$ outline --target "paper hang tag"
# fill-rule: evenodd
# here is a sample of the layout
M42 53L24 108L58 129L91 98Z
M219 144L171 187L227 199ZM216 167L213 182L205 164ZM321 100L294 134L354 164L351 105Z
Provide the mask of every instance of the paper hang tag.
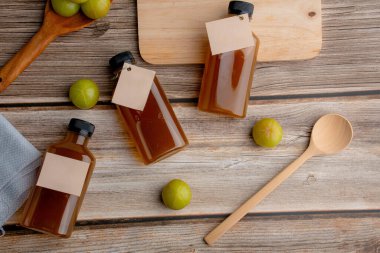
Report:
M212 55L238 50L249 47L254 46L255 42L252 35L252 32L248 14L243 14L245 15L241 15L227 18L206 23L206 28L208 36L211 49Z
M89 163L50 153L46 153L39 177L37 182L37 186L38 186L65 193L71 194L80 197L90 164Z
M143 111L147 101L156 73L155 71L150 70L126 63L125 63L121 72L112 100L113 103L133 109Z

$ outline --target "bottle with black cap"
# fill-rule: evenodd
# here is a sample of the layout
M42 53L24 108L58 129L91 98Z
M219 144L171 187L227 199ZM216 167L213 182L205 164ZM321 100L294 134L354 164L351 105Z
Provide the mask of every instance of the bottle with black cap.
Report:
M165 94L165 93L156 76L155 76L143 111L116 104L123 125L134 142L138 152L145 165L154 163L174 154L186 147L188 143L186 136ZM118 54L111 58L109 63L117 80L122 71L128 71L129 68L123 69L124 63L135 64L135 60L131 52L127 51ZM119 81L118 85L123 85Z
M253 32L254 46L234 51L213 55L209 52L206 57L205 66L199 99L198 108L203 111L223 114L234 117L241 118L245 118L250 95L250 91L252 87L254 73L259 46L259 39ZM240 1L230 1L228 9L229 16L247 14L251 21L253 15L254 5L248 2ZM240 18L244 18L242 15Z
M68 132L64 140L49 147L46 152L36 185L32 190L25 207L23 216L20 224L27 228L56 236L66 238L70 237L74 228L80 209L82 203L95 166L96 159L87 146L90 138L93 134L95 129L94 125L86 121L72 118L68 127Z

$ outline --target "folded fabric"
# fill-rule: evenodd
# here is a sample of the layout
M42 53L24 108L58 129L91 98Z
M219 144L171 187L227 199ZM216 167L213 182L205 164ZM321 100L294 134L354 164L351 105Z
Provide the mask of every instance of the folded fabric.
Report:
M28 196L29 189L35 184L36 178L36 170L41 164L41 153L17 131L1 114L0 117L0 229L4 224L22 205Z

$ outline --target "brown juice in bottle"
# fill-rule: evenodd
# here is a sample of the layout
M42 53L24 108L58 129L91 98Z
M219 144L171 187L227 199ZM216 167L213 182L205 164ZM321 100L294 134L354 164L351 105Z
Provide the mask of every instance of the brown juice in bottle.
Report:
M31 193L24 210L24 214L20 224L27 228L53 235L63 237L70 237L74 228L80 208L82 203L95 166L95 158L87 147L88 141L94 130L94 126L90 123L76 119L72 119L69 126L69 131L65 139L61 142L53 145L48 148L46 152L84 162L89 164L88 170L80 196L73 195L39 186L35 186ZM78 129L85 124L84 129Z
M184 132L157 78L155 77L145 106L143 111L133 109L120 105L116 105L124 126L129 134L131 136L142 159L145 164L150 164L161 160L181 150L188 145L188 141ZM115 71L115 74L119 74L122 69L121 64L124 64L124 62L133 63L134 59L130 52L124 52L113 57L110 62Z
M219 113L242 118L246 116L246 112L251 90L257 57L259 46L259 40L255 34L252 34L255 41L255 45L244 49L224 53L216 55L212 55L210 50L208 51L198 104L198 108L203 111ZM248 13L251 17L253 10L253 5L249 3L240 1L231 1L229 8L230 14L241 14Z

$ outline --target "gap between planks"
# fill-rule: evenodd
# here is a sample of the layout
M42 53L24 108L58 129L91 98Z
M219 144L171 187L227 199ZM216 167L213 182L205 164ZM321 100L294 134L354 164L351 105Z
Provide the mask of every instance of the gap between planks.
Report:
M221 221L217 219L194 219L183 221L157 221L142 223L137 222L99 225L88 225L78 226L74 232L72 238L61 240L21 228L9 229L7 234L2 240L2 248L9 251L28 252L33 248L35 252L44 251L80 252L84 251L119 252L201 252L218 251L239 252L275 252L279 250L288 252L375 252L380 249L379 233L380 235L379 213L364 213L355 215L347 214L339 214L323 215L319 214L292 216L272 216L268 217L252 216L246 218L212 247L207 246L202 240L203 236Z
M268 218L273 219L298 219L308 217L316 217L329 219L333 217L335 218L340 217L357 218L379 216L380 218L380 209L376 209L372 210L360 210L316 211L294 212L290 212L248 213L242 220L249 220L261 218L264 219ZM97 220L85 220L77 221L76 228L88 226L108 226L126 224L132 224L166 222L183 222L185 223L200 220L223 220L230 214L216 214L214 215L203 215L181 216L156 217L111 219ZM22 227L17 224L4 225L5 231L31 231Z
M334 93L312 94L302 94L274 96L250 96L250 104L263 104L276 102L281 103L287 101L291 103L303 102L320 101L341 101L346 99L349 100L360 100L375 99L380 98L380 90L372 90L368 91L347 92L339 93ZM38 107L73 107L73 105L71 102L51 102L49 103L45 102L37 103L12 103L0 104L0 108L15 108ZM198 104L198 98L173 98L169 100L171 104ZM99 100L97 104L93 109L103 106L109 105L110 106L115 106L110 100L103 101Z

